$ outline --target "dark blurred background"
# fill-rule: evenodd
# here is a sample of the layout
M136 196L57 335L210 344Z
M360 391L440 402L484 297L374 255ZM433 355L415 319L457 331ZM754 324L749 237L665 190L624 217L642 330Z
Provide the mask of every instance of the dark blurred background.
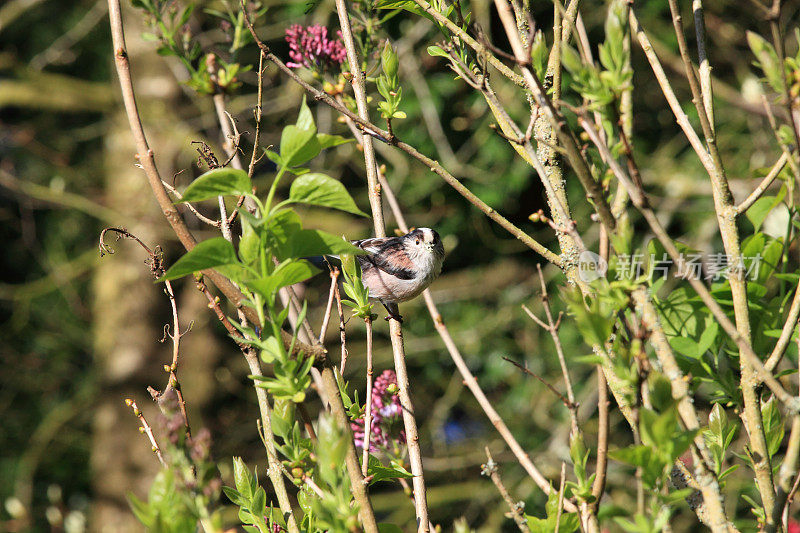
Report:
M142 250L129 241L112 242L116 254L100 258L97 239L104 226L125 226L150 246L161 245L171 262L182 253L150 194L142 171L135 167L134 150L113 67L105 1L7 0L0 4L0 236L4 249L0 259L0 531L139 531L124 495L144 495L158 465L123 399L134 398L155 426L159 420L145 387L164 388L171 346L161 342L170 314L167 297L151 279ZM443 276L432 288L445 320L479 382L536 464L556 483L562 460L567 459L567 411L541 383L523 375L501 357L520 361L561 389L559 368L550 338L523 314L521 303L541 312L535 266L541 259L485 218L430 171L383 145L378 151L410 224L437 228L448 252ZM526 502L527 513L543 516L543 496L518 465L462 383L420 300L403 306L412 393L418 409L433 521L450 531L458 518L480 531L514 530L495 487L479 474L488 444L514 497ZM394 121L397 135L434 156L490 205L555 250L557 245L550 229L527 218L545 205L537 176L489 126L493 122L484 101L424 49L440 37L430 23L400 16L386 27L399 51L406 120ZM192 282L178 283L181 322L195 324L183 341L180 376L193 428L208 427L224 481L230 485L230 455L242 455L253 464L265 460L254 422L258 413L242 356L226 336ZM744 31L769 32L746 2L706 1L709 55L714 66L718 139L738 199L752 186L755 170L770 165L780 155L764 115ZM705 174L681 135L640 51L634 46L634 138L646 184L671 231L698 249L713 249L717 238ZM162 174L181 187L201 173L192 141L206 141L221 155L221 135L211 99L186 88L186 72L177 59L157 56L154 43L142 40L142 17L123 1L128 45L142 118ZM276 144L282 126L294 122L303 92L270 66L265 76L263 145ZM304 15L305 3L271 1L258 30L282 58L288 56L282 33L290 24L315 22L338 27L331 0ZM688 113L692 111L665 2L637 2L640 19L654 41ZM363 210L367 205L363 160L354 143L323 152L312 164L346 183ZM356 238L368 236L371 226L365 219L311 209L303 211L305 225ZM414 509L397 484L377 486L373 500L382 520L412 526ZM198 41L224 57L218 22L199 8L221 6L223 2L202 0L189 24ZM256 74L249 72L227 106L251 140ZM363 395L363 324L350 321L347 378ZM571 365L583 416L592 417L596 390L591 365ZM506 47L489 0L476 0L468 4L480 26ZM605 5L586 2L581 10L593 45L602 40ZM324 276L312 281L306 293L314 326L319 328L328 282ZM525 98L498 79L495 87L514 115L524 122ZM611 464L611 497L628 506L627 469ZM392 367L386 324L377 323L376 370ZM330 109L312 105L320 131L349 135ZM560 330L567 354L582 355L589 352L570 323ZM552 6L537 1L533 14L539 28L551 31ZM627 433L619 413L612 413L612 441L622 446ZM800 1L784 2L784 19L792 29ZM585 225L590 212L587 202L575 201L575 219ZM565 279L549 268L546 273L556 297ZM261 191L273 174L264 163L255 177ZM256 51L247 49L240 60L257 63ZM570 198L582 198L576 183L570 180ZM585 428L591 443L596 430L591 419ZM331 347L337 343L336 326L329 328ZM192 221L200 237L211 233Z

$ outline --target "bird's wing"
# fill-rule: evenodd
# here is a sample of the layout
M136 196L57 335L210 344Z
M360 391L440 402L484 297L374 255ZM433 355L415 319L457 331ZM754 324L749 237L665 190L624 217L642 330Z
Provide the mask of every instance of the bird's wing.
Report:
M367 255L356 256L363 270L374 267L401 280L410 280L416 278L416 273L411 262L407 257L402 240L395 237L375 238L353 241L353 244L367 251Z
M353 241L351 241L352 244L372 254L378 253L387 246L389 246L398 241L397 237L385 237L383 238L371 238Z

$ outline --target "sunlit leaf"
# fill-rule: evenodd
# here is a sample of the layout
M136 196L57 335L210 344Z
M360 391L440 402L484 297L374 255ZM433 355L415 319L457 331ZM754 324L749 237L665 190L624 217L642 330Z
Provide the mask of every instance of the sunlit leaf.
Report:
M198 243L194 248L179 259L158 281L163 281L176 279L195 272L226 265L235 265L239 263L236 253L231 243L221 237L217 237Z
M201 175L190 184L184 192L181 201L176 203L187 202L194 202L206 200L226 195L240 196L252 193L252 185L246 172L242 170L230 168L218 168L209 171Z
M342 183L322 173L307 173L295 179L291 186L289 200L293 202L328 207L367 217L367 213L360 211Z

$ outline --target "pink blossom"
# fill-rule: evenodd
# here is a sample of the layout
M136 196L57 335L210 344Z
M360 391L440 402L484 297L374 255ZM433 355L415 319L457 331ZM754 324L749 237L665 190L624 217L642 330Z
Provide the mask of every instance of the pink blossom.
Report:
M288 67L295 68L305 67L309 69L321 72L332 70L338 71L339 67L346 57L346 51L341 39L341 32L337 31L337 39L328 39L328 29L322 25L303 26L296 24L286 29L286 40L290 48L289 54L291 61L286 63Z
M405 433L398 429L402 416L402 408L397 393L388 391L391 386L396 390L397 380L395 372L391 370L386 370L375 379L372 390L372 415L370 443L370 452L376 452L380 449L388 449L394 440L405 444ZM364 418L358 418L351 425L354 434L355 446L364 449Z

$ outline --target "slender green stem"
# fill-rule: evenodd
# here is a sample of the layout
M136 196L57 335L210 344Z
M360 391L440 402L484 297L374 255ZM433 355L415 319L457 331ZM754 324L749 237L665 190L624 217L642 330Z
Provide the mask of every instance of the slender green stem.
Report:
M285 172L287 167L284 164L278 171L272 183L265 202L263 205L262 214L269 212L273 198L277 189L277 186L281 178Z

